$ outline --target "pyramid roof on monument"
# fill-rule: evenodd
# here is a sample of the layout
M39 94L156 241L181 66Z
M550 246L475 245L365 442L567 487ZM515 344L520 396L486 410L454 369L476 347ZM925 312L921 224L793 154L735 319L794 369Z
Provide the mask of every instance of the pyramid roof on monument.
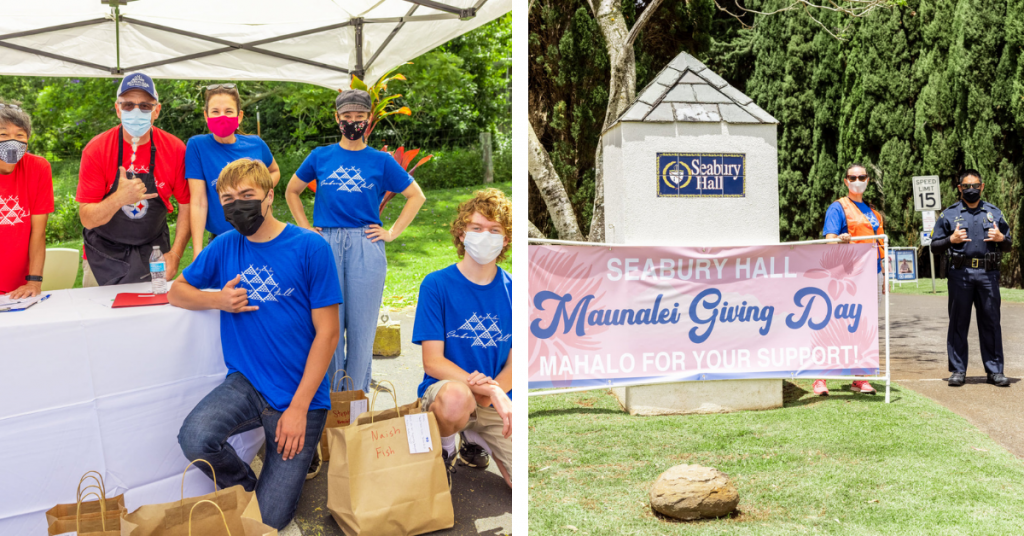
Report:
M622 122L721 122L743 124L778 124L777 120L757 105L747 96L732 86L694 57L682 51L642 90L628 108L612 125Z

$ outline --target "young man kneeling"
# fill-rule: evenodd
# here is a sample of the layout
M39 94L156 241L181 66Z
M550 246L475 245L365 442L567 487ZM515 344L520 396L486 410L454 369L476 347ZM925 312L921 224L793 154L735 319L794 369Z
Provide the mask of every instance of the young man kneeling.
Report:
M418 390L424 409L434 413L442 436L443 457L450 476L454 471L456 437L464 430L459 456L465 465L480 468L486 467L488 459L485 449L467 438L481 440L489 447L507 484L511 487L512 452L511 447L511 397L512 368L510 364L511 334L511 277L495 263L502 260L510 246L511 230L511 201L498 189L477 191L474 198L460 205L458 214L451 226L451 233L461 261L429 275L421 283L412 342L422 345L424 379Z
M211 243L171 286L169 302L189 310L221 309L221 340L228 374L224 382L207 395L185 419L177 439L188 460L205 459L213 465L220 488L241 485L248 491L255 490L264 523L280 530L292 519L330 407L326 370L339 339L338 305L343 300L330 245L316 233L277 221L272 213L273 187L270 173L262 162L242 159L223 168L216 187L227 221L235 228ZM228 436L263 427L267 446L263 468L259 479L227 442ZM220 292L203 292L203 288L221 288ZM202 464L196 465L209 475L209 469Z

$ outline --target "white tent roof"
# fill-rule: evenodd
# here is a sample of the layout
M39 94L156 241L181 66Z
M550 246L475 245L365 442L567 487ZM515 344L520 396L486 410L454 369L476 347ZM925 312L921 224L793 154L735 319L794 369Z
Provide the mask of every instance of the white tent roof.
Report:
M369 81L375 81L386 71L511 11L513 0L132 0L119 0L119 31L115 32L115 11L108 0L32 0L23 2L4 2L0 25L0 75L116 77L139 69L156 78L230 80L268 80L305 82L335 89L348 87L352 72Z

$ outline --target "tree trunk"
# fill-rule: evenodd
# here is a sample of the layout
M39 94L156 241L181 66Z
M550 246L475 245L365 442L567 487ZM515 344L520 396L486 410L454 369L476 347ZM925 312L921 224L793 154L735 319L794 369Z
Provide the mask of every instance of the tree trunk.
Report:
M532 223L532 221L527 220L528 228L528 234L529 238L542 239L547 237Z
M529 131L529 173L540 191L560 239L565 240L582 241L583 237L580 231L576 215L560 178L555 170L547 152L539 140L531 123Z
M622 14L619 0L600 0L596 12L596 19L604 37L611 67L611 73L609 87L609 99L602 131L606 130L624 112L635 97L636 87L636 68L633 48L627 41L629 33ZM588 240L592 242L604 242L605 238L603 155L603 144L599 140L595 155L595 193L592 218Z

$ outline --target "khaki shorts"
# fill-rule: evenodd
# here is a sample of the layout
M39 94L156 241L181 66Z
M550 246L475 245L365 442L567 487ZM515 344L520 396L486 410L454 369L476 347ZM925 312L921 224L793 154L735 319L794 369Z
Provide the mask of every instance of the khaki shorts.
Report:
M493 407L484 407L477 405L476 409L470 417L465 430L472 430L484 438L496 459L501 461L510 474L512 474L512 441L503 436L503 422L501 418ZM450 380L441 380L429 386L425 393L421 404L424 411L428 411L441 387Z
M82 261L83 275L83 288L95 287L99 286L97 281L93 275L89 264L87 260L83 259Z

